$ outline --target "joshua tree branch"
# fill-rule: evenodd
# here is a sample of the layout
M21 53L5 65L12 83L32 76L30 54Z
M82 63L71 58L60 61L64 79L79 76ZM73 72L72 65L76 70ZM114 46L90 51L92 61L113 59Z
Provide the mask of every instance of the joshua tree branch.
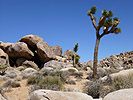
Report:
M114 30L120 22L118 21L114 23L112 27L108 32L109 33L113 33Z
M97 27L94 16L92 15L94 14L90 14L90 15L92 22L93 25L96 30L97 30Z
M96 29L100 30L100 29L103 25L106 19L106 16L102 16L98 25L98 28Z

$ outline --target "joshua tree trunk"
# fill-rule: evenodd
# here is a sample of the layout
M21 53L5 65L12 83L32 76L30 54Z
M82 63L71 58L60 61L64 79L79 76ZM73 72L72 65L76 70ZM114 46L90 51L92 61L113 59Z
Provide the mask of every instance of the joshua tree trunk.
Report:
M93 69L93 78L97 78L97 68L98 56L98 51L100 39L101 38L97 37L94 51L94 56Z

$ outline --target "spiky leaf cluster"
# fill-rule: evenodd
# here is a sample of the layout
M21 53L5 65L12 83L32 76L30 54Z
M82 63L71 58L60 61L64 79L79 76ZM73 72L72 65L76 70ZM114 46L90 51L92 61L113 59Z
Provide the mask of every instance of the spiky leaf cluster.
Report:
M87 15L90 16L90 14L95 14L97 9L95 8L97 7L92 7L90 11L87 12Z
M121 21L116 17L112 18L115 20L113 21Z
M114 31L115 34L117 34L121 32L121 28L115 28Z
M113 25L113 20L111 19L109 19L105 21L104 25L105 27L109 27Z
M109 11L107 17L108 15L108 18L112 17L113 15L112 11Z
M78 50L78 44L79 43L75 44L74 51L75 52L79 51Z
M104 9L103 11L102 9L102 15L107 16L108 12Z
M91 13L94 14L96 13L97 8L96 7L92 7L91 9Z

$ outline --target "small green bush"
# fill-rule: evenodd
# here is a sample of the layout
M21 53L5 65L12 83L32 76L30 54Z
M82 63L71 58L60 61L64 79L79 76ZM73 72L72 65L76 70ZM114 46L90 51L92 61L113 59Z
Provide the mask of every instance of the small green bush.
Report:
M5 65L0 65L0 71L1 69L5 69L9 66Z
M36 84L37 84L42 80L41 76L42 77L41 75L35 75L37 76L32 76L28 78L27 83L28 84L33 84L31 85Z
M45 80L40 81L39 86L42 88L48 89L54 86L57 86L59 88L56 90L61 90L63 85L63 83L60 79L59 77L55 76L47 76L43 79Z

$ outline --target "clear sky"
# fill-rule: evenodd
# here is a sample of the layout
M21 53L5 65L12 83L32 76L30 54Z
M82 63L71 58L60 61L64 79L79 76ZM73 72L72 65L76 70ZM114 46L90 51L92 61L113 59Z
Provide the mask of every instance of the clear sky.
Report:
M122 31L119 35L111 34L103 37L100 42L99 51L99 60L112 55L115 54L119 54L119 53L133 50L133 0L0 0L0 41L7 42L11 42L15 43L16 42L22 37L29 34L33 34L41 36L44 40L46 42L51 46L53 46L58 45L62 47L64 53L67 49L73 49L74 45L79 42L79 48L78 53L81 57L80 61L82 62L86 62L92 59L93 59L93 55L95 42L95 31L92 25L91 21L89 17L86 13L92 6L96 6L97 8L97 12L95 16L99 17L101 16L101 12L103 9L110 10L114 13L114 16L119 18L121 22L120 21L119 27L121 27Z

